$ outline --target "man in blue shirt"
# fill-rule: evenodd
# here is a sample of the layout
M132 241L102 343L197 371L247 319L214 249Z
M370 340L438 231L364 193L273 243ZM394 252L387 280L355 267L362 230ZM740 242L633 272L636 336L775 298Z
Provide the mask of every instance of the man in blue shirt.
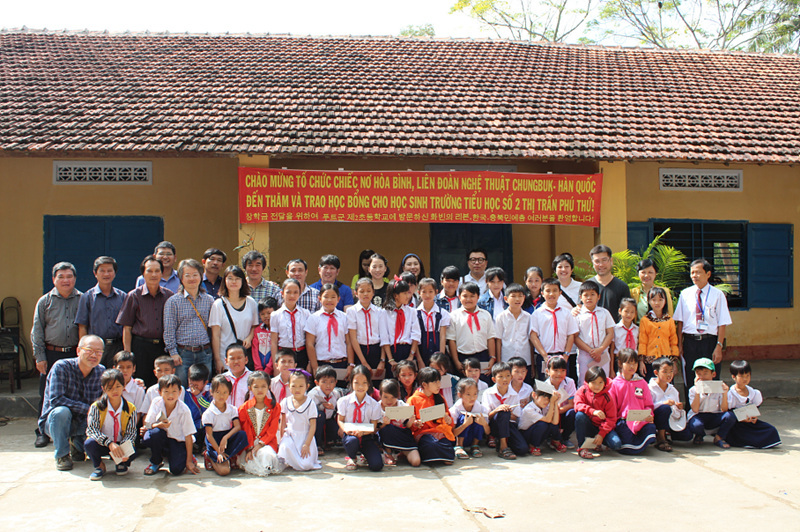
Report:
M154 253L155 257L161 261L162 265L162 277L160 281L160 286L176 293L180 287L180 281L174 267L176 260L176 248L170 241L163 241L156 246ZM136 281L136 288L146 283L144 278L141 274Z
M207 293L215 299L219 298L218 293L221 282L220 274L226 262L227 258L226 254L221 250L217 248L209 248L204 252L202 262L204 270L202 281L202 285L205 289Z
M330 254L321 257L318 269L320 280L309 286L321 292L322 284L334 284L338 288L340 298L336 308L343 311L354 304L353 294L351 288L336 279L340 270L340 259L335 255Z
M51 438L55 448L56 468L61 471L72 470L74 460L85 461L84 444L86 437L87 417L90 406L102 394L101 377L106 368L100 364L104 349L103 339L94 335L86 335L79 341L76 358L61 359L54 364L47 377L41 417L39 419L39 430Z
M93 266L93 271L97 281L96 286L81 295L75 320L79 330L79 338L90 334L97 335L104 340L105 348L101 364L107 367L111 367L113 358L117 352L123 350L122 336L123 328L116 323L116 319L125 301L126 293L112 285L118 270L118 265L114 258L107 256L101 256L96 259Z

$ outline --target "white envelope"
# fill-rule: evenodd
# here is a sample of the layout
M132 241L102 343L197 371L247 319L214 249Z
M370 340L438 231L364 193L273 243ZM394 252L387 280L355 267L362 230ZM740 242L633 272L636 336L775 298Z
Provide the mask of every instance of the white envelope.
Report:
M552 395L555 391L555 388L551 385L549 381L543 381L535 380L535 389Z
M581 446L582 449L596 449L597 446L594 443L594 437L587 437Z
M651 411L646 409L641 410L628 410L626 416L626 421L643 421L651 415Z
M735 414L738 421L742 421L750 417L759 417L760 413L755 404L749 404L732 410Z
M346 379L347 372L347 368L333 368L336 373L337 382L338 381L345 381Z
M488 362L480 362L480 368L482 372L490 367L490 363Z
M135 452L132 443L128 440L119 445L124 454L124 457L120 458L115 457L112 453L111 457L115 463L115 464L119 464L127 460Z
M436 420L445 417L446 409L444 404L439 404L430 407L421 409L420 412L420 421L424 422Z
M374 425L371 423L344 423L344 432L355 432L374 433Z
M696 385L698 392L702 394L717 393L723 393L722 381L699 381Z
M413 406L407 405L409 406L403 406L387 407L385 410L385 416L392 420L403 421L414 417L415 411Z

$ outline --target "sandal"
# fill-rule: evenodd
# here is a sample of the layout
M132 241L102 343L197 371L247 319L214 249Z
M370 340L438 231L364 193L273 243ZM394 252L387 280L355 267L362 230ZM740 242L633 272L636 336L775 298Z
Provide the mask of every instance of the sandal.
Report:
M354 460L348 457L346 460L346 465L345 469L348 471L353 471L357 469L357 466Z
M529 450L530 454L534 456L541 456L542 452L540 448L532 445L529 448Z
M695 445L699 445L703 443L704 436L696 435L695 435L693 439L693 444Z
M494 437L493 436L489 436L489 437L487 440L487 444L489 448L495 448L496 446L496 441Z
M518 457L514 454L510 447L506 447L506 448L497 451L498 456L503 459L508 460L514 460Z
M468 453L464 450L462 446L455 446L454 451L455 449L455 457L458 459L468 459L470 458Z
M715 445L720 448L725 449L729 449L731 445L727 443L724 439L720 438L716 439L715 438L714 445Z
M595 458L593 454L590 450L585 448L582 448L578 450L578 452L579 456L584 459L593 459Z
M156 474L159 470L162 465L163 464L156 464L150 463L145 469L143 474L146 476L151 476Z
M554 450L560 453L564 453L568 450L567 449L566 445L560 441L554 439L549 442L549 446Z
M397 462L396 461L396 460L392 454L388 452L385 452L383 456L383 461L385 466L395 466Z
M470 447L470 453L473 458L478 458L483 457L483 454L478 445L474 445Z
M666 452L670 452L673 450L671 446L666 440L662 440L662 441L657 442L656 447L658 450Z

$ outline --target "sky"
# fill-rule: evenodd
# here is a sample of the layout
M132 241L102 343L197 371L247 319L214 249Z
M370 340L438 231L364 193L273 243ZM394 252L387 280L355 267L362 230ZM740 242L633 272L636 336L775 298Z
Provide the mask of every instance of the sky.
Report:
M207 0L139 0L135 2L112 2L108 0L76 0L72 2L48 0L12 1L5 0L0 19L0 27L7 29L18 29L24 26L30 29L107 31L117 33L128 31L136 32L207 33L275 33L299 35L398 35L402 29L410 25L433 24L437 37L457 37L489 38L491 34L483 30L467 15L448 13L455 0L404 0L400 2L388 2L384 0L295 0L291 2L270 0L229 0L212 2Z

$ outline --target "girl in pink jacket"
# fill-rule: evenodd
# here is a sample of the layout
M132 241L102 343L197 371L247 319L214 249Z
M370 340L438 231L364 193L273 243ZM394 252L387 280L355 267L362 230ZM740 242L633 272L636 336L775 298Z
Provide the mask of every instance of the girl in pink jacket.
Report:
M639 368L639 355L632 349L626 348L621 350L617 357L620 369L620 373L613 379L609 393L616 403L618 418L615 429L608 435L609 447L618 451L623 454L639 455L649 445L655 441L656 430L653 421L653 401L647 382L635 373Z

